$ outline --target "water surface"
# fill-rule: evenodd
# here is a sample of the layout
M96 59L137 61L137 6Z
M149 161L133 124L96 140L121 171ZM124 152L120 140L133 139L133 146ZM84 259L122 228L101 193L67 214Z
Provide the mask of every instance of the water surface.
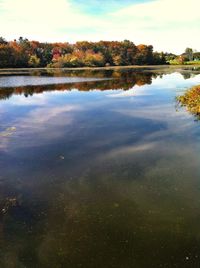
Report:
M142 71L124 70L63 72L59 71L31 71L2 74L0 78L0 237L0 267L4 268L15 267L20 268L31 267L112 268L200 267L200 124L183 108L177 107L176 96L181 94L189 87L200 83L200 72L189 70L172 70L168 69L159 71L149 70Z

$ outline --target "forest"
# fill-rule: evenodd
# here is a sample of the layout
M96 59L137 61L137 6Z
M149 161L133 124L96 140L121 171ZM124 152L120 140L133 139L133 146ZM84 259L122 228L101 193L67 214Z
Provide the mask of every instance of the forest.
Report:
M0 68L15 68L38 67L62 68L67 67L92 67L115 66L144 65L153 65L166 64L166 56L163 52L159 53L153 51L153 46L141 44L136 46L134 43L128 40L121 41L103 41L95 42L81 41L74 44L67 43L43 43L36 41L30 41L26 38L21 37L17 40L11 41L7 41L2 37L0 37Z

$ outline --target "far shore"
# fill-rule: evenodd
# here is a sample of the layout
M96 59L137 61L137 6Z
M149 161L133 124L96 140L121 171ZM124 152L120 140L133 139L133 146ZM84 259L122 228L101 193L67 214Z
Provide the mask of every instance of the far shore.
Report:
M67 70L71 71L78 70L108 70L127 69L157 69L170 68L174 69L181 68L189 68L200 67L200 64L196 64L198 65L139 65L121 66L116 66L98 67L80 67L68 68L70 67L62 68L49 68L45 67L41 68L0 68L0 71L14 71L19 70L23 71L28 70Z

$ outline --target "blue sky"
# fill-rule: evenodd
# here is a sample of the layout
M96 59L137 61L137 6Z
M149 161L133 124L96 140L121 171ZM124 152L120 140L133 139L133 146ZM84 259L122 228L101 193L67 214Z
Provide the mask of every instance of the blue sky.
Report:
M11 40L20 36L26 37L31 40L48 41L60 41L75 42L79 40L99 41L100 40L121 40L128 39L132 41L136 44L152 44L157 51L169 51L177 53L182 53L187 46L200 51L200 0L112 0L108 1L100 0L6 0L0 0L0 21L1 29L0 34L7 39Z
M71 0L71 4L72 3L77 6L85 12L91 15L102 15L110 12L111 11L118 10L121 8L134 4L138 3L147 2L151 0L112 0L108 1L96 0Z

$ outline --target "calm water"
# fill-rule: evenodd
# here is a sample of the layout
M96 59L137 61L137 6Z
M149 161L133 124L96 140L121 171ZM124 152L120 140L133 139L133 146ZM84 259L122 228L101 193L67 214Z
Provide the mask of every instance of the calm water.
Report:
M137 71L126 70L116 71L79 71L75 72L45 71L2 73L0 77L0 268L7 268L128 268L189 267L200 268L200 123L183 108L177 107L175 97L184 92L189 86L200 84L200 72L189 70L167 70L154 70Z

